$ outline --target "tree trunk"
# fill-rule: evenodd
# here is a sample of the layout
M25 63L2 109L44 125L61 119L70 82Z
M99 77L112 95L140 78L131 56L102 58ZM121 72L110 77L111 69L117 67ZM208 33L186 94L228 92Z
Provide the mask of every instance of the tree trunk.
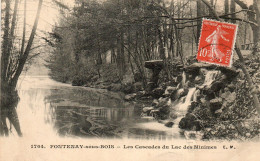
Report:
M258 24L258 27L256 27L255 32L254 43L253 54L257 53L260 48L260 0L254 0L253 4L255 12L256 12L256 16L255 16L257 24Z
M28 0L25 0L24 3L24 15L23 30L23 34L21 48L20 54L24 52L25 41L26 29L26 11L27 5L26 7L27 3L26 5L27 1Z
M229 0L225 0L224 8L225 12L224 15L225 13L225 15L229 13ZM224 20L227 21L229 20Z
M236 8L235 1L233 0L231 0L230 6L230 10L232 14L233 13L236 12ZM236 19L235 21L236 15L234 14L231 15L232 20L231 21L232 23L236 23Z
M162 34L160 28L158 28L158 32L159 44L159 51L160 59L165 60L165 50L163 45L163 41Z
M124 49L124 33L122 32L121 31L120 36L117 41L117 68L118 66L120 80L124 79L123 78L123 76L126 70L125 68L125 64Z
M201 25L202 23L201 19L198 19L197 24L197 31L196 44L200 43L199 42L200 35L201 29ZM202 15L202 10L201 12L202 6L202 4L200 0L198 0L197 3L197 17L201 17Z
M10 57L6 54L8 54L8 47L10 36L9 38L9 34L10 26L9 28L10 22L10 3L12 3L8 0L4 2L6 2L6 7L4 23L4 27L3 31L4 31L2 47L1 62L1 78L2 80L0 81L5 82L6 80L6 73L8 62L8 57Z
M96 63L97 69L97 70L99 78L101 78L100 67L101 69L102 61L102 56L100 43L98 38L98 50L96 62L98 63Z
M14 9L14 11L11 24L10 34L8 44L8 49L6 55L6 59L9 60L9 59L13 45L12 46L14 38L14 34L16 23L17 14L18 10L18 0L15 0ZM8 63L7 64L6 69L4 69L8 71L6 72L11 72L7 70L9 65L12 65ZM8 73L7 74L8 76Z
M115 53L115 49L114 46L111 50L111 64L117 61L115 61L116 58Z
M5 125L3 121L1 121L3 119L2 115L3 103L3 95L4 89L3 91L4 86L7 86L3 83L6 81L6 68L8 61L6 54L8 49L9 33L9 28L10 10L10 1L4 1L6 2L6 6L4 22L4 26L3 31L4 31L3 38L2 48L1 61L1 73L0 71L1 77L1 90L0 92L1 96L0 117L0 134L3 135L4 133L4 131Z

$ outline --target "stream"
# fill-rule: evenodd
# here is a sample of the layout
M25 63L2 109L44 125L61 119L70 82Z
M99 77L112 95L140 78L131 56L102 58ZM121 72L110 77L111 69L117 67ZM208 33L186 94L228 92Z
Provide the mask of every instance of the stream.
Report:
M33 137L55 137L104 138L123 138L146 139L155 139L159 140L187 138L188 131L181 131L178 126L181 119L185 116L192 101L197 101L197 94L199 90L195 87L188 88L188 94L180 98L171 103L170 107L176 114L177 118L173 120L174 125L170 128L165 126L164 123L160 123L151 116L142 116L142 110L144 106L142 103L128 102L124 101L124 95L119 93L111 92L104 89L95 89L91 88L74 86L54 81L45 75L39 76L26 75L20 77L18 84L18 92L20 99L17 109L23 135ZM202 87L210 85L219 72L214 70L203 73L205 78ZM183 74L183 79L182 84L186 83L185 74ZM185 89L181 88L176 93L183 91Z
M169 128L158 122L151 117L141 117L142 108L140 104L125 102L122 94L112 92L102 89L94 89L83 87L75 87L68 84L60 83L53 80L46 76L28 76L21 76L18 85L18 91L20 98L17 109L22 131L24 136L35 137L81 137L123 138L146 139L157 139L161 140L177 138L181 138L181 136L178 127L173 128Z

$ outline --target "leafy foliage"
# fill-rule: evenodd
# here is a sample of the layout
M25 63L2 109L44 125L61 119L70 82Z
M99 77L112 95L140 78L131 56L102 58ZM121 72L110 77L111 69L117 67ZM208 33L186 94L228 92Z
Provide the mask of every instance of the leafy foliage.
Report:
M249 88L248 83L244 80L244 76L242 71L238 78L232 82L229 86L233 86L235 87L234 91L236 95L234 100L228 104L226 106L221 113L217 114L212 114L207 107L202 107L196 108L193 112L199 119L204 127L203 132L204 130L204 139L213 139L211 138L220 139L239 139L241 140L253 138L259 136L260 130L260 120L257 113L255 108L254 108L252 100L252 96L250 92L252 89ZM248 69L253 77L255 75L259 72L259 66L255 64L259 64L259 56L250 55L246 60ZM260 98L259 89L253 89L257 91ZM235 66L238 65L236 61Z

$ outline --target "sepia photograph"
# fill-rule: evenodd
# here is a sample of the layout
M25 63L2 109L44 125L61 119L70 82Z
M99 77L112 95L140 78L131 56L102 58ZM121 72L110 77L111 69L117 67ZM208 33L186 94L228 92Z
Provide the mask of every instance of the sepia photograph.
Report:
M1 23L0 118L0 161L171 161L217 161L221 160L240 161L259 161L260 131L260 0L1 0Z

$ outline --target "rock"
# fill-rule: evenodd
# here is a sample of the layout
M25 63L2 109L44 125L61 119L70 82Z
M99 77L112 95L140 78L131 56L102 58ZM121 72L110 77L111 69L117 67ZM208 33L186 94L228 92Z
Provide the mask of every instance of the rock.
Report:
M201 68L209 69L220 70L223 74L227 75L228 79L232 80L233 79L238 75L238 73L235 68L230 68L219 66L212 64L204 63L200 62L198 63L194 63L186 67L185 70L186 72L191 74L194 75L199 75L199 72Z
M120 91L122 89L122 85L120 84L116 84L112 83L108 88L108 90L118 92L116 91Z
M179 98L180 98L180 94L185 90L183 89L178 89L176 93L173 97L170 98L174 100L175 100Z
M150 113L151 110L154 110L154 107L144 107L143 110L144 113Z
M190 113L200 104L198 102L192 101L191 104L188 109L189 114Z
M184 88L177 90L175 94L171 96L171 99L175 100L187 95L188 93L188 89L182 89Z
M169 106L163 106L159 108L159 113L158 118L162 120L168 119L170 111L170 110Z
M158 107L159 106L169 105L168 106L172 103L171 102L169 98L166 98L160 97L158 101L159 101Z
M194 80L194 83L197 84L203 84L203 78L202 80L201 76L196 76Z
M137 92L143 90L143 86L142 82L137 82L133 84L134 92Z
M164 92L163 88L159 88L161 87L157 88L153 90L152 89L151 96L155 98L159 98L163 96Z
M187 81L186 83L188 88L191 88L195 86L195 83L192 81Z
M138 99L145 101L149 101L153 99L152 96L148 95L145 95L140 98Z
M222 98L218 98L220 97L210 100L210 108L212 112L214 112L219 109L221 108L222 104Z
M153 82L148 82L146 88L147 91L149 92L153 90L157 85Z
M224 108L228 107L229 109L233 108L232 102L233 103L235 101L236 97L236 93L234 92L231 93L227 87L224 89L224 93L223 93L220 95L223 99L224 101L222 103L222 108Z
M199 71L200 76L205 77L205 76L208 71L208 70L204 68L200 68Z
M156 106L159 111L157 114L158 118L164 120L168 118L170 113L170 105L169 107L170 103L171 103L169 98L160 98L159 100L159 104Z
M139 91L136 93L136 97L139 98L144 97L149 95L144 91Z
M194 63L190 65L186 67L185 66L185 71L188 73L195 75L199 75L200 69L200 68L209 69L211 65L212 67L213 65L212 64L202 63Z
M150 113L152 116L158 119L159 113L160 113L158 109L154 109L156 110L151 110Z
M198 131L201 130L202 127L201 124L196 118L193 114L189 113L187 113L185 117L181 119L181 121L179 123L179 128L189 130L194 130Z
M125 95L124 99L127 101L129 101L133 100L136 96L136 94L135 93L131 94Z
M168 122L164 125L167 127L171 127L175 124L171 121Z
M219 91L225 86L226 82L225 80L216 80L212 82L211 85L207 86L206 87L202 89L206 94L212 94Z
M207 104L207 100L205 98L201 98L199 101L203 104Z
M152 71L152 77L150 78L150 82L148 84L147 90L150 91L157 87L158 86L159 74L163 67L163 61L161 60L154 60L150 61L146 61L145 64L145 68L151 69Z
M224 91L221 95L220 93L220 97L224 99L230 97L228 96L232 94L231 93L227 87L223 89L225 90Z
M176 113L177 112L173 112L171 111L169 115L170 118L172 119L176 119L178 117Z
M159 68L157 69L162 69L163 67L163 60L152 60L150 61L145 61L145 68L152 69Z
M152 103L152 106L157 106L159 103L160 102L156 99L154 99Z
M168 86L167 86L165 91L164 94L166 96L170 96L174 94L176 94L174 93L178 90L177 89L176 87Z
M228 95L229 96L224 99L228 102L226 103L233 103L235 101L236 97L236 93L234 92L232 92L232 93Z
M134 84L128 83L123 85L122 84L122 89L121 89L124 93L129 94L134 92L133 88L134 90L133 85Z
M162 106L161 106L158 108L161 113L166 114L168 115L170 112L170 107L168 105L164 105Z

